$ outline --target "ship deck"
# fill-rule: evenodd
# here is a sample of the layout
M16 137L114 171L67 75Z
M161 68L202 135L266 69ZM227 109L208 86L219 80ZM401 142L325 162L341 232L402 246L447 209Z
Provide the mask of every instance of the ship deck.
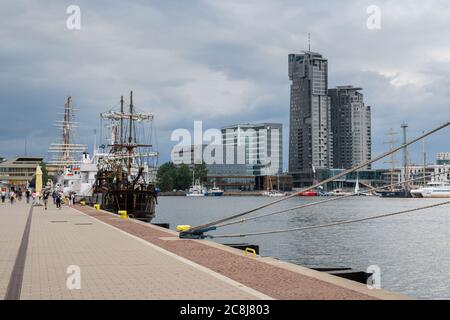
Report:
M179 239L176 232L134 220L124 220L114 214L84 206L56 208L52 203L47 210L40 206L31 207L23 202L12 205L8 203L0 204L0 294L6 299L119 299L181 299L196 300L211 299L232 300L309 299L315 300L326 299L362 300L371 299L406 299L404 296L382 290L369 290L365 285L267 257L244 255L243 251L205 240L193 240ZM79 289L73 286L79 282Z

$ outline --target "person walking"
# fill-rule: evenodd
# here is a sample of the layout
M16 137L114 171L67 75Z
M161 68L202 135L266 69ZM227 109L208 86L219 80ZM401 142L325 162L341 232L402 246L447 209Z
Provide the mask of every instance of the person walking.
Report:
M43 195L43 199L45 210L47 210L47 207L49 195L49 191L45 191Z
M7 195L5 190L2 190L1 193L1 199L2 203L4 203Z
M75 193L73 192L72 191L69 195L69 206L72 207L73 207L75 198Z
M30 202L31 193L28 188L25 193L26 199L26 203L29 204Z
M60 209L61 209L61 201L62 201L60 193L58 192L56 195L56 207Z
M21 203L22 199L22 194L23 196L22 190L20 187L17 194L17 198L19 202L20 201Z
M12 205L14 204L15 196L16 196L14 191L12 189L9 195L10 199L11 206Z
M53 204L57 205L56 204L57 193L56 190L53 190L52 194Z
M31 194L32 200L32 205L35 205L36 203L36 197L37 195L35 191Z

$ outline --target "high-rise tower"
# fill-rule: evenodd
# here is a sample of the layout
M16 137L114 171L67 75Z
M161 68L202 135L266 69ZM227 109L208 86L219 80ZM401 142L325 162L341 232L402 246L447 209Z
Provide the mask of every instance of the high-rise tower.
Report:
M333 167L333 138L331 130L331 120L330 99L328 95L328 62L321 54L308 51L298 54L290 54L288 58L289 62L289 78L291 81L290 108L289 158L289 171L294 177L294 182L297 186L296 179L296 173L301 174L313 173L317 169L329 169Z

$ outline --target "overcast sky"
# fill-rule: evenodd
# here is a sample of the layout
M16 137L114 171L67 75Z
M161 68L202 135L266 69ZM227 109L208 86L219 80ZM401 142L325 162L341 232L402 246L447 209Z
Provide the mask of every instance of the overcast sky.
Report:
M307 49L307 36L310 32L312 50L323 54L329 61L329 87L348 84L364 88L365 103L372 106L374 155L386 150L386 132L393 126L399 133L401 121L410 123L410 137L450 120L450 4L447 0L337 1L224 0L174 1L88 1L38 1L10 0L0 2L0 155L7 157L24 154L26 138L28 154L47 156L48 145L55 140L58 133L52 123L59 119L67 96L72 95L80 126L77 135L77 142L93 145L93 130L99 127L99 114L117 104L121 96L134 89L136 107L155 114L156 144L161 154L161 162L169 159L169 152L173 145L170 139L171 132L178 128L193 129L193 120L202 120L205 129L246 122L282 122L284 126L285 165L287 160L289 117L289 81L287 71L287 55ZM449 129L426 141L431 160L437 151L450 151ZM66 27L67 7L76 3L81 9L81 30L70 30ZM369 16L366 10L371 4L381 8L381 30L368 30L366 23ZM421 145L411 150L414 161L420 162Z

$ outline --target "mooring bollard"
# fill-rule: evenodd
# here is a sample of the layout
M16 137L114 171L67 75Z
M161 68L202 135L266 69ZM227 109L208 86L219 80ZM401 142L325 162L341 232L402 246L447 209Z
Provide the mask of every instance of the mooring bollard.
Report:
M255 258L257 255L255 250L251 248L249 248L247 247L244 252L244 254L246 257L248 253L252 253Z
M121 210L117 212L120 214L120 215L122 219L127 219L127 211L125 210Z
M100 210L100 204L94 204L94 208L98 211Z

